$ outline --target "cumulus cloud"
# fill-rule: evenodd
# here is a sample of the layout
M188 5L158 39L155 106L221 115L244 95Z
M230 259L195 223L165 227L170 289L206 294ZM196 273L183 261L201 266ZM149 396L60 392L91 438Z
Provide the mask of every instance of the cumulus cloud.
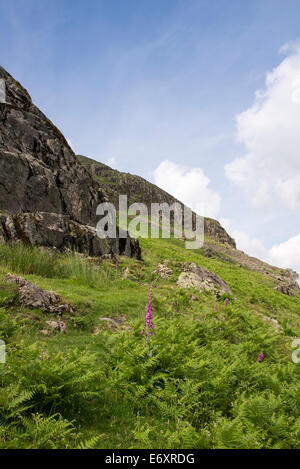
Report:
M167 160L161 162L154 172L154 178L155 184L175 197L200 215L211 217L215 218L218 214L220 209L221 199L218 193L214 191L209 187L210 179L206 176L201 168L194 168L190 169Z
M243 144L246 150L245 154L225 166L225 173L228 179L242 187L256 206L265 206L276 201L281 200L285 207L295 211L300 211L300 133L299 129L300 117L300 42L291 46L286 46L280 51L287 54L284 60L266 76L265 89L256 92L254 105L237 116L237 141Z
M272 247L269 253L272 260L274 264L283 267L288 268L292 268L300 274L300 234L296 235L298 236L293 237L287 241L280 244Z

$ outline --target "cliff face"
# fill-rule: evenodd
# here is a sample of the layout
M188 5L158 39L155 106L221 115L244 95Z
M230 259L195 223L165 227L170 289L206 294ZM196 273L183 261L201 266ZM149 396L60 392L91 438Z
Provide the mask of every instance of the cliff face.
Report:
M105 200L100 186L85 167L81 165L62 134L42 112L33 104L28 92L0 66L0 78L5 80L6 96L6 103L0 103L0 238L7 240L16 240L21 239L32 244L51 246L59 248L69 247L93 255L116 252L139 255L138 243L130 240L100 240L95 236L96 206Z
M183 204L171 195L166 192L155 185L138 176L127 173L123 173L113 169L106 165L80 155L76 157L90 172L101 185L102 189L109 201L113 202L117 208L119 194L127 194L129 204L136 202L141 202L146 204L149 210L152 203L161 203L165 202L171 205L175 202ZM213 241L227 245L236 248L235 242L228 234L218 221L210 218L205 218L205 235Z

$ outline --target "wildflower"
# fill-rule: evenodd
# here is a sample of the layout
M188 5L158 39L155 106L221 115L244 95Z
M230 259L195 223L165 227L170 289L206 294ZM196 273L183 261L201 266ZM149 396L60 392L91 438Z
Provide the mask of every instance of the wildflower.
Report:
M259 362L259 363L263 361L264 357L264 355L262 351L259 355L259 357L257 361Z
M142 337L145 331L147 334L147 336L153 335L154 334L153 330L154 328L152 322L151 323L152 317L152 286L150 286L149 291L148 303L147 304L145 310L146 314L145 315L145 323L144 327L141 332L141 335Z
M218 308L217 304L215 304L214 309L215 312L218 312Z
M228 304L228 298L226 298L225 301L225 305L227 308Z

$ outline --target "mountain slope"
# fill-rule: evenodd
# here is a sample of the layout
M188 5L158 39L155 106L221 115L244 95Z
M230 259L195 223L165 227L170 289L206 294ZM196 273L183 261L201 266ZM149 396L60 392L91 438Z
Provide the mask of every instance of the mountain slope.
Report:
M161 203L165 202L171 205L176 202L182 205L182 202L158 187L139 176L121 172L114 170L108 166L81 155L77 155L78 160L87 168L93 176L101 185L103 191L109 200L117 207L119 194L126 194L128 197L128 203L131 204L135 202L145 203L149 211L151 203ZM210 218L205 218L205 235L212 240L223 244L227 244L235 248L235 242L228 234L218 221Z
M158 187L139 176L134 175L117 171L104 164L81 155L76 155L81 164L88 168L94 179L98 181L101 186L103 192L108 200L118 207L118 202L119 194L126 194L128 197L128 203L141 202L146 204L149 210L152 202L161 203L165 202L171 205L175 202L183 204L171 195ZM275 280L279 288L283 287L295 291L299 291L299 286L296 280L298 275L288 269L281 269L249 256L236 248L235 242L217 220L209 218L205 218L205 247L203 250L204 256L218 259L224 262L233 263L251 270L259 271Z
M26 254L0 246L0 338L5 340L7 348L7 364L0 371L0 448L74 448L78 446L104 448L300 448L299 391L300 367L292 361L293 340L300 337L300 295L288 296L274 290L275 278L221 259L205 257L201 251L186 251L183 241L171 239L141 239L143 261L121 256L115 263L103 262L99 265L94 261L66 256L55 257L34 251ZM73 314L65 311L58 318L56 314L21 305L17 290L3 279L9 271L21 275L40 287L54 292L73 305ZM233 292L226 307L224 294L216 299L216 291L199 291L194 288L180 288L177 283L183 264L193 262L221 276ZM148 344L141 335L150 283L153 291L153 314L154 334ZM167 265L170 272L165 279L155 272L158 264ZM65 333L53 327L58 321L64 324ZM257 363L261 352L264 356L262 362Z

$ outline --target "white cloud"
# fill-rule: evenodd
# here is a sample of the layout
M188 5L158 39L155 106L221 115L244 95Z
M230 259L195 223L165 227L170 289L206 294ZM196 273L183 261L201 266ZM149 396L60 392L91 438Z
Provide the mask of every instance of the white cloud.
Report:
M298 236L293 237L287 241L280 244L272 247L269 253L271 258L276 265L287 268L292 268L300 274L300 234L296 235Z
M209 187L210 179L206 176L201 168L194 168L190 169L167 160L165 160L157 167L154 173L155 184L175 197L189 207L201 215L215 218L218 214L220 209L221 199L218 193L215 192Z
M300 209L300 175L296 176L285 179L286 180L282 179L277 182L276 189L281 195L281 198L285 205L291 209L296 211Z
M225 166L226 176L232 181L245 189L249 197L257 207L265 206L279 199L287 208L300 212L300 133L299 129L300 117L300 43L281 49L289 55L272 71L267 74L265 90L256 91L255 100L253 106L237 116L237 140L245 146L246 153Z

